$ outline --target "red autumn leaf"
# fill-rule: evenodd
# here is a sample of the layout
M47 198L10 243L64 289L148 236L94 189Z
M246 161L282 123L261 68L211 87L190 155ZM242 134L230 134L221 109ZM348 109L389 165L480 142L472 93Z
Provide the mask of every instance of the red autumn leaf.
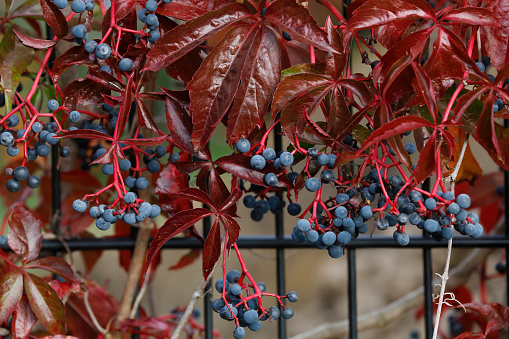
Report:
M0 323L6 322L11 315L14 311L17 305L20 301L22 297L23 291L23 277L19 270L3 273L0 279Z
M488 147L493 149L496 156L499 160L504 161L503 156L501 151L501 147L502 143L499 143L495 129L495 124L493 114L493 106L495 99L493 91L490 91L486 100L480 117L477 123L477 127L475 135L475 139L479 141L484 145L487 145Z
M40 338L43 339L81 339L79 338L74 336L62 335L55 335L51 336L47 336Z
M266 186L264 179L265 175L269 173L280 173L273 165L267 163L263 170L256 170L251 168L250 161L250 157L246 155L231 155L229 156L225 156L218 159L213 163L225 171L256 185ZM277 187L285 187L289 188L293 187L292 183L288 179L285 174L278 176L278 180Z
M13 31L19 39L25 46L30 47L36 49L47 49L52 47L59 41L57 40L48 40L32 38L24 35L19 32L18 33L15 29Z
M186 88L190 94L191 104L190 108L193 125L192 141L194 149L202 149L206 144L217 126L228 110L233 101L241 83L242 71L247 63L251 46L256 43L256 39L261 39L260 30L264 30L256 25L240 25L230 30L227 34L204 60ZM259 113L255 103L253 103L257 118L255 120L256 124L260 123ZM240 106L235 111L239 111Z
M125 144L127 145L146 146L152 146L159 145L167 138L166 134L161 136L152 138L134 139L121 139L120 141Z
M17 303L15 311L13 315L12 321L11 332L13 336L12 339L24 339L28 337L33 327L37 321L37 318L30 306L26 294L24 294L19 303Z
M208 176L203 178L203 186L205 186L208 180L208 191L210 196L217 206L222 206L222 205L227 199L231 197L230 192L217 170L214 166L211 166L210 171L204 170L200 171L199 175L203 173L203 174ZM234 208L231 211L234 216L236 212L236 206L229 206ZM219 207L219 210L222 211L223 207Z
M120 20L124 18L130 13L133 8L135 8L135 1L133 0L116 0L115 3L115 18L116 20Z
M332 53L328 52L326 55L326 64L330 75L335 79L339 78L345 70L346 62L347 60L346 53L343 52L343 42L341 37L337 30L333 25L330 17L327 17L325 26L325 30L327 34L328 40L332 47L334 47L340 53Z
M500 24L491 11L485 8L475 7L465 7L461 8L458 8L448 12L442 17L440 21L442 22L446 20L459 23L463 23L475 26L479 26L500 27Z
M419 94L423 97L426 104L435 124L436 124L437 112L437 107L435 95L431 80L427 74L424 71L417 63L413 62L412 65L415 75L416 82L418 86L417 85L416 91L419 91Z
M463 114L474 101L479 98L482 94L489 89L483 86L479 87L471 90L462 95L456 100L456 104L453 109L454 114L451 120L453 123L457 123L461 118Z
M304 43L318 48L324 51L333 53L338 52L330 45L325 32L320 27L311 15L308 9L300 4L293 0L276 0L271 2L266 11L264 17L271 22L279 27L283 31L287 32L294 39Z
M142 120L145 125L156 133L160 132L159 131L156 123L154 120L152 112L150 112L148 108L142 100L136 97L136 101L138 109L138 116L142 118L138 120Z
M352 35L357 31L368 28L372 28L403 20L430 19L436 22L436 18L433 8L426 2L422 0L371 0L366 2L354 11L344 30L344 46L348 43Z
M212 200L210 196L204 191L197 188L188 188L179 192L175 193L178 196L187 198L196 201L200 202L207 205L215 211L218 211L216 202Z
M85 106L91 105L96 107L101 105L105 102L102 96L107 90L101 86L97 83L87 78L82 78L73 81L68 85L66 87L63 93L63 97L62 106L63 106L70 110L74 110L78 105Z
M481 25L481 38L493 65L499 71L507 65L507 57L506 52L509 46L509 8L506 0L494 0L488 2L485 8L491 12L501 25L500 27L485 27Z
M202 254L203 258L202 268L203 272L204 279L205 281L211 272L214 266L219 259L221 252L221 242L220 233L219 218L216 219L209 233L206 238Z
M436 149L437 151L436 142L436 133L434 132L427 141L420 153L419 159L416 167L413 173L416 183L420 183L433 174L436 168Z
M30 273L24 273L24 286L31 307L38 319L51 334L66 334L65 327L64 306L57 294L44 280Z
M359 154L367 148L377 143L390 137L402 134L402 133L416 129L420 127L435 127L429 121L421 117L415 116L402 116L404 117L399 117L385 124L381 127L373 132L365 141L362 145L362 147L358 150L357 154Z
M25 266L25 269L41 269L49 271L60 276L70 282L77 282L77 281L74 275L74 272L69 264L63 259L59 257L48 257L42 258L36 260Z
M65 17L55 3L50 0L40 0L40 4L47 24L53 29L53 31L58 38L64 38L68 33L68 24Z
M147 63L143 70L157 71L164 68L196 47L208 38L226 27L238 21L253 16L243 5L236 3L232 3L214 11L205 14L195 19L189 21L164 34L154 45L147 55Z
M200 256L201 252L202 252L201 249L193 249L181 257L177 263L169 268L171 270L177 270L188 266L195 262Z
M15 253L22 257L22 263L25 264L32 261L38 257L43 237L42 235L40 223L28 209L20 205L18 205L13 208L13 212L9 222L8 245Z
M362 109L353 114L348 120L342 122L336 134L335 139L341 141L349 134L350 134L354 127L358 125L369 111L374 109L377 104L375 101L370 104L366 106Z
M133 84L132 78L134 74L133 72L127 80L126 88L123 94L124 100L120 108L119 113L117 119L117 123L115 127L114 139L118 141L122 135L124 131L131 108L133 100L133 92L132 94Z
M172 138L179 148L191 153L194 153L193 147L191 142L192 126L192 119L181 105L172 98L166 95L165 104L166 122L171 136Z
M391 49L394 45L402 39L404 34L408 29L410 25L414 23L414 20L400 20L381 26L373 28L373 32L376 39L381 45L387 49Z
M62 54L57 57L54 62L52 69L52 80L54 83L58 83L59 77L70 67L74 65L94 65L94 62L91 61L89 57L91 55L81 46L72 46Z
M486 321L486 327L484 331L484 335L488 335L490 333L501 329L509 326L509 308L498 303L491 303L487 304L477 303L468 303L462 305L468 310L473 311L481 315Z
M180 211L192 209L192 204L190 200L173 196L173 194L184 190L189 187L189 182L187 176L187 174L179 172L173 164L169 163L160 173L156 183L155 192L158 196L161 209L171 215Z
M158 6L157 13L167 16L177 18L181 20L187 21L201 16L211 11L216 10L232 3L228 0L173 0L170 4L162 3Z
M342 92L338 87L334 87L330 93L330 109L327 124L327 133L332 137L330 138L336 139L340 135L342 130L344 130L345 124L351 117L351 115ZM356 125L359 123L357 121Z
M215 214L211 211L204 208L196 208L191 210L181 211L171 216L159 230L154 238L151 242L147 252L147 256L143 272L146 272L149 266L160 249L168 240L188 228L193 226L197 222L206 217Z
M55 137L56 138L62 138L89 139L93 140L97 139L104 140L113 141L113 138L107 134L95 130L87 129L78 129L80 130L67 131L62 133Z
M110 90L117 91L124 91L126 86L115 77L107 72L103 71L94 71L93 69L89 68L87 75L87 78L93 81ZM118 100L120 103L124 100Z
M62 299L72 293L77 293L81 290L81 286L79 282L74 282L55 280L51 280L49 283L50 287L55 291L60 299Z
M271 29L262 26L257 32L251 45L244 63L240 77L240 85L237 90L230 110L228 114L227 134L229 143L235 142L239 139L247 136L257 127L262 127L268 110L281 75L280 62L280 51L277 39Z
M236 220L235 220L229 215L221 215L221 220L223 224L226 231L228 231L228 238L229 244L233 244L238 240L240 231L240 227Z

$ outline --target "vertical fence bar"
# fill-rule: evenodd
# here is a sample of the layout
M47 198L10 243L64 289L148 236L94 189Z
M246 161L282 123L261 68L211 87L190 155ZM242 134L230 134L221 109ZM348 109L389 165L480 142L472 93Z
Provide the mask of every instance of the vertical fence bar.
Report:
M285 270L285 252L283 248L276 248L276 271L277 287L277 291L279 295L286 295ZM283 213L277 214L276 212L275 217L275 234L277 238L284 238L284 222ZM282 125L278 124L275 129L274 142L274 148L277 153L283 150L283 146L281 132L281 126ZM278 323L278 339L286 339L287 335L286 320L282 317L280 317ZM280 198L282 197L281 193L277 193Z
M349 248L347 253L348 259L348 304L349 326L349 339L357 339L358 336L357 331L357 315L356 280L356 249L352 248Z
M431 252L431 248L425 247L422 252L423 258L423 273L424 295L424 305L425 339L431 339L433 334L433 308L432 285L432 269ZM429 178L424 181L422 186L424 190L429 191L430 186ZM430 237L425 234L423 230L423 237Z
M213 339L213 333L212 335L213 327L213 321L212 316L213 318L211 303L210 295L208 295L208 291L210 291L211 287L211 281L209 281L206 286L204 292L204 311L203 309L204 317L205 339ZM203 229L204 239L209 234L211 227L211 217L205 217L203 223Z
M506 238L509 238L509 219L508 215L509 207L509 171L504 171L504 188L505 218L505 234ZM509 273L506 272L506 298L507 304L509 307ZM505 261L506 267L509 265L509 246L505 248L505 255L506 263ZM504 127L509 128L509 121L504 118Z

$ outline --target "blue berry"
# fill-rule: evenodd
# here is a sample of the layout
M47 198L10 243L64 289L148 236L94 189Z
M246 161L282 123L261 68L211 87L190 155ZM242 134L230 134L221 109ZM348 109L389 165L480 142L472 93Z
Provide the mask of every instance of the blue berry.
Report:
M96 206L94 206L90 208L89 213L90 216L95 219L100 217L101 215L101 213L98 207Z
M246 195L243 199L244 206L248 208L253 208L256 202L256 200L254 196L250 195Z
M157 10L157 1L155 0L148 0L146 4L146 7L147 11L154 12Z
M243 316L243 320L248 324L251 324L257 321L258 319L258 312L255 310L249 310L245 312Z
M334 232L330 231L327 232L322 235L322 241L324 245L329 246L335 243L336 239L336 236Z
M84 201L80 199L76 199L73 203L72 206L75 211L79 213L83 213L87 208L87 203Z
M160 145L156 147L155 152L156 152L158 157L162 157L167 154L166 149L164 146ZM179 153L174 153L177 154ZM180 156L179 157L180 159Z
M317 157L318 155L318 150L315 148L309 148L307 151L309 156L312 157Z
M287 210L290 215L295 216L299 214L300 214L302 209L300 204L298 203L293 202L288 205Z
M127 58L122 58L119 63L119 67L121 71L127 72L131 70L133 66L133 62L131 59Z
M264 177L264 182L269 186L273 186L277 185L278 181L278 180L275 174L273 173L267 173Z
M148 171L152 173L156 173L159 172L160 169L160 165L158 161L156 160L151 160L147 165Z
M317 178L308 178L305 182L305 186L307 190L311 192L315 192L319 190L321 186L321 183L319 179Z
M233 332L233 338L236 339L240 339L244 337L245 335L245 330L244 328L239 326L238 328L237 326Z
M149 217L152 218L156 218L161 212L161 207L155 204L153 205L151 205L151 207Z
M129 212L124 215L124 222L131 225L136 223L136 216L133 212Z
M7 122L9 127L15 127L19 124L19 120L18 116L14 115L12 115L8 118Z
M64 9L66 8L68 3L67 0L52 0L57 6L60 9Z
M351 241L352 237L350 233L351 232L343 231L339 233L338 232L337 239L338 243L341 245L347 244Z
M71 111L69 114L69 120L74 123L78 122L80 120L81 116L79 112L77 111Z
M51 151L51 150L50 146L45 144L46 145L41 145L37 147L36 151L38 156L45 157L49 155Z
M404 144L406 145L404 146L407 151L410 155L416 152L416 145L412 143L406 143L408 144Z
M306 233L306 239L310 242L316 242L319 238L319 234L318 232L314 230L310 230L310 231Z
M435 220L431 219L427 219L424 223L424 229L429 233L433 233L437 231L440 227L439 223Z
M147 179L143 177L140 177L136 179L135 187L140 190L143 190L147 188L148 186L148 181Z
M234 284L238 282L241 276L241 274L239 271L235 270L232 270L228 272L226 276L227 281L231 284Z
M235 283L231 285L229 291L232 295L237 296L241 294L242 290L241 286L239 284Z
M266 161L264 157L260 155L255 155L250 159L250 163L251 167L257 170L261 170L265 167Z
M2 235L0 235L0 246L4 246L7 245L8 241L8 238L6 236Z
M131 163L130 160L126 159L121 159L119 162L119 166L120 170L124 171L128 171L131 167Z
M85 2L82 0L74 0L71 4L71 9L76 13L81 13L85 11L86 7Z
M218 279L215 284L215 289L216 287L217 292L222 293L223 287L223 279ZM230 290L229 289L229 285L228 281L226 281L225 288L226 291Z
M444 191L443 198L446 200L451 201L455 199L455 194L450 191L446 191L445 193Z
M285 167L293 165L294 159L293 155L289 152L282 152L279 158L281 166Z
M484 64L480 62L476 62L476 64L480 71L484 73L486 70L486 68Z
M27 186L31 188L36 188L40 186L41 182L40 178L38 176L34 175L30 176L29 176L27 180Z
M53 99L52 99L48 101L47 106L50 111L56 111L59 107L60 106L57 100Z
M348 215L348 210L343 206L338 206L335 210L335 216L338 218L343 219L347 217Z
M114 215L114 210L112 209L108 209L103 212L102 216L106 222L114 223L117 219L116 215Z
M262 325L260 321L257 321L251 324L248 324L248 328L252 331L257 331L262 328L261 327ZM253 299L251 300L255 300L257 299Z
M159 22L157 16L154 14L147 14L146 20L146 24L149 26L158 26L159 24Z
M317 158L318 163L320 166L324 166L328 164L329 158L327 154L321 153L323 154L319 154Z
M462 209L466 209L469 208L471 204L471 200L469 196L466 194L461 194L456 198L456 202Z
M97 228L104 231L109 229L111 227L111 223L107 221L102 217L100 217L96 220L96 224Z
M405 213L400 213L397 218L399 224L402 225L406 225L408 223L409 219L408 215Z
M289 319L293 317L294 316L294 312L292 308L288 307L287 307L283 310L282 315L282 317L285 319Z
M267 201L263 200L260 200L255 203L254 209L258 212L262 214L264 214L268 212L270 208L270 207Z
M236 144L236 148L239 152L243 153L247 153L250 149L251 146L250 145L249 141L245 139L240 139Z
M363 206L360 210L360 214L365 220L370 219L373 215L373 214L372 210L370 206Z
M142 22L146 22L146 15L147 9L140 9L138 12L138 19Z
M340 246L336 245L332 245L328 247L328 253L330 257L335 259L340 258L343 254L343 248ZM284 313L283 311L283 317L286 319L290 319L285 317Z
M18 167L14 169L13 174L14 178L19 181L22 181L27 179L29 175L29 170L24 166L18 166Z
M262 155L265 160L275 160L277 156L275 151L271 148L267 148L263 151Z
M298 300L298 294L294 291L292 291L287 294L288 301L294 303L292 302L297 302Z
M418 213L411 213L409 217L409 222L413 225L418 225L422 220Z
M161 37L161 33L157 30L151 30L149 33L148 41L152 43L154 43Z
M334 180L334 174L332 171L328 170L323 170L320 176L320 180L324 183L328 183Z
M11 192L18 192L21 188L21 184L18 180L14 179L9 179L8 181L7 179L6 186L7 190Z
M448 240L453 239L455 233L453 229L449 227L443 227L441 230L441 235L443 239Z
M336 196L336 202L337 204L341 204L345 202L349 201L350 197L347 194L341 193Z
M459 213L461 208L460 207L457 203L452 203L447 207L448 212L455 215Z
M95 7L95 3L94 0L85 0L85 9L88 11L93 11L94 7Z
M178 153L172 153L170 156L170 161L173 162L178 162L180 159L180 154Z
M301 232L306 232L310 231L311 227L311 226L310 222L306 219L300 219L297 223L296 225L297 229Z
M136 198L136 197L135 193L131 192L129 192L124 195L124 202L127 204L133 204L135 202Z
M10 146L7 149L7 154L12 157L14 157L18 155L19 154L19 150L15 145L14 147Z
M409 244L410 239L407 233L400 233L397 231L395 231L394 236L397 243L402 246L405 246Z
M102 168L102 172L106 175L113 175L114 169L112 164L103 164Z
M433 210L437 207L437 203L435 199L431 198L427 198L424 203L425 207L429 210Z
M98 45L96 49L96 57L99 59L105 60L106 59L110 56L111 52L111 49L109 45L105 43L102 43Z
M391 186L396 187L400 187L402 182L402 180L400 176L398 175L394 175L390 177L389 181L391 185Z

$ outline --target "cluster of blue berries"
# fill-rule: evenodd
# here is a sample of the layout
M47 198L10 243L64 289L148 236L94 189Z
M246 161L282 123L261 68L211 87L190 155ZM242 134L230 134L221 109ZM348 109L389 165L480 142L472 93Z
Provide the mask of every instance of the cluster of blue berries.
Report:
M157 9L158 5L158 1L154 0L148 0L146 3L145 8L138 10L138 19L145 24L149 31L148 42L155 43L161 36L159 29L158 31L159 26L159 22L158 18L155 13ZM173 0L164 0L161 2L169 3Z
M285 319L293 318L294 312L292 308L282 306L282 310L278 307L263 308L259 303L261 295L255 293L253 286L241 283L241 273L236 270L232 270L227 273L225 282L221 279L217 280L215 284L215 289L221 294L224 287L225 293L224 298L215 299L212 303L212 309L217 313L219 313L220 317L228 321L235 320L237 325L233 333L234 339L239 339L244 337L246 327L253 331L258 331L262 325L262 321L269 320L273 321L281 317ZM297 301L298 297L297 293L292 291L285 297L292 303ZM257 285L262 294L266 292L266 285L262 282L258 282ZM245 297L242 293L246 293Z
M148 217L155 218L160 214L161 208L157 205L139 200L134 192L129 192L124 195L123 199L126 206L121 210L116 210L103 204L91 207L89 211L90 216L96 219L96 226L101 230L107 230L112 226L110 225L118 220L122 220L128 224L134 224L143 221ZM78 199L73 202L72 208L77 212L82 213L88 209L88 203L84 200Z
M258 170L264 169L268 161L272 162L277 169L281 169L292 165L294 161L294 156L289 152L284 151L277 154L274 150L270 148L263 149L262 155L257 154L252 156L250 163L252 168ZM249 141L245 139L240 139L236 144L236 149L241 153L248 153L251 147ZM276 173L267 173L264 177L264 182L267 186L272 187L276 186L278 183L278 178Z
M8 176L13 176L13 178L7 180L6 185L7 190L11 192L18 192L21 188L21 182L27 180L27 186L31 188L36 188L40 186L41 182L40 178L35 175L30 175L29 170L24 166L19 166L14 169L10 168L5 168L5 174Z

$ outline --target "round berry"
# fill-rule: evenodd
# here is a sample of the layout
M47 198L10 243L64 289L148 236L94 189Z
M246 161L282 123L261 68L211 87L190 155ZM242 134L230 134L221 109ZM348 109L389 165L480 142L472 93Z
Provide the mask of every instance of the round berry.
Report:
M127 171L131 168L131 164L130 160L126 159L121 159L119 162L119 168L123 171Z
M292 291L287 294L288 301L293 302L291 303L298 301L298 296L297 292L293 291Z
M439 230L440 226L438 222L436 220L432 219L427 219L424 223L424 229L429 233L433 233Z
M235 270L232 270L228 272L226 276L227 281L231 284L234 284L238 282L241 276L241 274L239 271Z
M250 145L249 141L245 139L240 139L236 144L236 148L239 152L243 153L247 153L250 149L251 146Z
M271 148L267 148L263 151L262 155L264 159L269 161L271 160L275 160L277 156L275 151Z
M160 165L158 161L156 160L151 160L147 165L149 172L154 173L158 173L160 169Z
M249 310L245 312L243 316L243 320L248 324L251 324L257 321L258 319L258 312L255 310Z
M135 193L131 192L129 192L124 195L124 202L127 204L133 204L135 202L136 198L136 197Z
M281 166L285 167L293 165L294 159L293 155L289 152L282 152L279 158Z
M103 230L103 231L107 230L111 227L111 223L107 221L102 217L98 217L95 223L98 229Z
M336 245L332 245L328 247L328 253L330 257L335 259L340 258L343 254L343 248L340 246ZM284 319L289 319L287 318L283 315Z
M291 319L294 315L294 310L292 308L288 307L287 307L283 310L282 315L282 317L285 319Z
M244 328L239 326L238 328L237 326L233 332L233 335L234 339L239 339L244 338L245 334L245 330Z
M456 203L452 203L448 206L447 211L450 213L455 215L459 213L461 209L459 205Z
M248 328L252 331L257 331L262 328L261 327L262 325L260 321L257 321L251 324L248 324ZM253 300L257 300L255 299L251 299L250 301Z
M7 179L6 186L7 190L11 192L18 192L21 188L21 184L18 180L14 179L9 179L8 181Z
M27 186L31 188L36 188L40 186L41 182L40 178L38 176L34 175L30 176L29 176L27 180Z
M112 164L103 164L102 168L102 172L106 175L113 175L114 171L114 168Z
M7 149L7 154L12 157L14 157L18 155L19 154L19 150L15 145L14 147L10 146Z
M409 244L410 240L408 234L404 233L400 233L397 231L395 231L395 239L397 243L401 246L405 246Z
M296 225L297 229L301 232L306 232L310 231L311 227L311 226L310 222L306 219L300 219L297 223Z
M407 151L410 155L416 152L416 145L412 143L406 143L408 144L404 144L406 145L404 146Z
M71 4L71 9L76 13L81 13L85 11L86 7L85 2L82 0L74 0Z
M461 194L456 198L456 202L462 209L466 209L469 208L471 204L471 200L469 196L466 194Z
M45 157L49 155L51 151L51 150L50 146L45 144L46 145L41 145L37 147L36 151L38 156Z
M476 64L480 71L484 73L486 70L486 68L484 64L480 62L476 62Z
M429 210L433 210L437 207L437 203L435 199L431 198L427 198L424 203L425 207Z
M319 238L319 234L318 232L314 230L310 230L310 231L306 233L306 239L310 242L315 243Z
M360 210L360 216L362 216L362 218L366 220L371 218L373 215L373 213L371 207L366 205L367 206L363 206Z
M133 62L131 59L127 58L122 58L119 63L119 67L121 71L127 72L131 70L133 66Z
M94 0L85 0L85 5L86 7L84 8L88 11L93 11L93 10L95 6L95 4Z
M244 206L248 208L253 208L255 206L256 200L254 196L250 195L246 195L245 197L244 195L243 202Z
M40 133L42 131L43 127L41 123L39 122L35 122L32 126L32 131L35 133ZM8 132L3 132L6 133ZM3 136L3 133L2 134Z
M287 210L290 215L295 216L301 213L302 209L300 204L295 202L293 202L288 205Z
M22 181L27 179L29 175L29 170L24 166L20 166L13 170L13 172L14 178L19 181Z
M148 41L152 43L154 43L161 37L161 33L157 30L151 30L149 33Z
M57 6L60 9L64 9L66 8L68 4L67 0L52 0Z
M277 185L278 181L278 180L275 174L273 173L267 173L264 177L264 181L266 185L270 186L274 186Z
M105 43L102 43L98 45L95 52L98 59L102 59L103 60L107 59L110 55L111 53L111 49L109 45Z
M156 147L155 152L156 152L158 157L162 157L167 154L166 149L164 146L160 145ZM178 154L177 152L176 154Z
M147 11L154 12L157 10L157 1L155 0L148 0L146 4L146 7Z
M453 239L455 233L453 229L449 227L444 227L442 228L441 229L441 235L443 239L448 240Z
M305 186L307 190L311 192L315 192L319 190L321 186L321 183L319 179L317 178L308 178L305 182Z
M79 213L83 213L87 208L87 203L84 201L80 199L78 199L73 202L72 206L75 211Z
M330 231L327 232L322 235L322 241L324 245L329 246L335 243L336 239L336 235L334 232Z
M255 155L250 159L250 163L251 167L257 170L261 170L265 167L266 161L264 157L260 155Z
M148 186L148 180L146 178L142 177L138 178L137 177L135 187L140 190L143 190L147 188Z
M8 241L8 238L6 236L2 235L0 235L0 246L4 246L7 245Z
M153 205L151 205L151 207L149 217L152 218L156 218L161 212L161 207L155 204Z
M123 219L126 223L131 225L136 223L136 215L134 213L130 212L124 215L124 219Z

